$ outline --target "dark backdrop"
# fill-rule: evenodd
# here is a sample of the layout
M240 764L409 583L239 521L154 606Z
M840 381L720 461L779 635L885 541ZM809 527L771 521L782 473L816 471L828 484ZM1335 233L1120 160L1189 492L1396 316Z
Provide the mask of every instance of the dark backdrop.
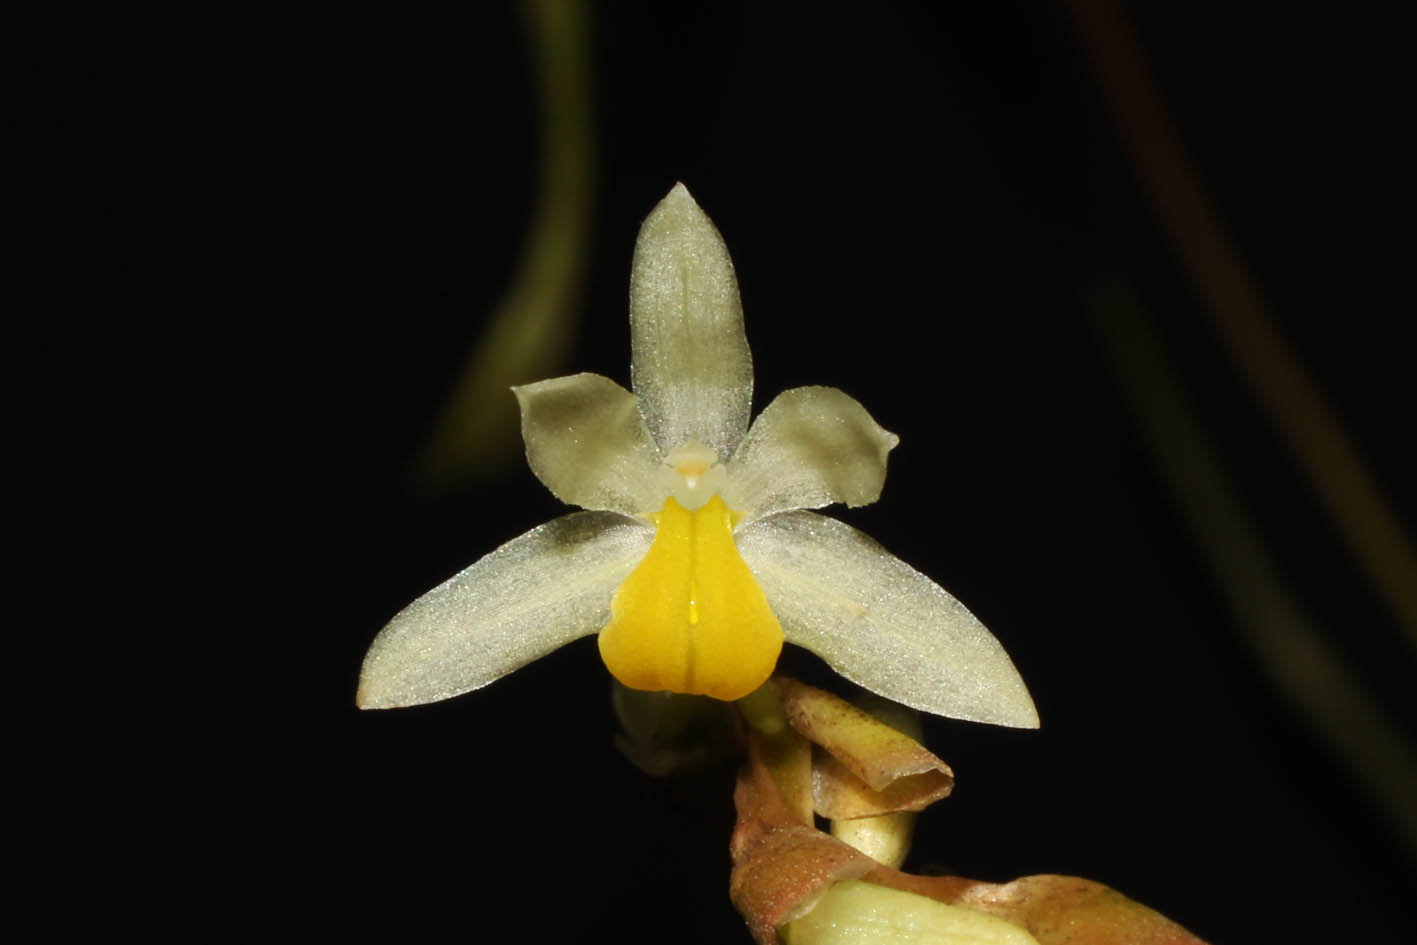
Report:
M1213 942L1397 940L1413 875L1394 827L1294 711L1241 637L1130 416L1085 303L1089 285L1121 278L1138 298L1290 589L1381 707L1412 736L1412 652L1224 351L1140 186L1064 9L1053 4L859 5L845 12L753 4L605 3L589 18L594 172L588 249L572 345L557 373L591 370L628 382L627 277L637 223L676 180L684 180L724 234L738 269L757 376L756 408L787 386L822 383L845 388L901 438L880 503L840 514L958 595L1003 641L1030 686L1044 723L1036 734L930 719L926 739L958 774L957 792L922 818L912 867L940 866L990 880L1048 871L1093 877L1163 911ZM448 20L403 14L275 15L175 24L181 41L148 58L110 46L89 78L120 149L139 113L160 142L143 179L175 178L175 238L197 262L177 336L183 372L210 383L214 407L172 402L183 436L222 424L197 511L235 583L222 585L214 660L244 676L237 690L207 693L249 715L212 790L238 786L242 829L216 850L237 913L291 905L280 927L351 930L436 923L481 940L491 924L512 921L524 940L746 941L727 899L731 767L691 781L654 782L614 752L608 677L587 639L472 695L422 709L362 715L351 704L363 649L398 607L484 553L562 510L515 457L438 495L409 488L407 470L514 273L536 202L541 148L533 56L516 9L492 4ZM1413 534L1410 220L1410 17L1385 10L1248 2L1133 11L1136 34L1195 165L1286 335Z

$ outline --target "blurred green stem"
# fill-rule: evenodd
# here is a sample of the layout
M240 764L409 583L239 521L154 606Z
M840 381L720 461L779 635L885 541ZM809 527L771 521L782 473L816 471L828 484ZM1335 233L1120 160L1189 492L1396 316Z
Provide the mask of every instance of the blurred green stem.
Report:
M414 470L417 484L426 491L443 492L468 474L517 454L518 413L509 387L554 374L574 338L573 309L581 281L591 209L592 133L586 13L581 0L524 0L523 9L541 88L541 174L537 209L516 279L497 309L481 342L474 350Z

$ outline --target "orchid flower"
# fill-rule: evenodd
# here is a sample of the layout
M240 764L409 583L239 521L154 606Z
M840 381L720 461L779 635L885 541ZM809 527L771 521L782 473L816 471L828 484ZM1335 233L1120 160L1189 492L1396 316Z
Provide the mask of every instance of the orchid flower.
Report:
M732 261L716 228L680 183L648 215L636 243L630 289L632 393L604 376L587 372L516 387L529 465L554 496L583 510L550 521L508 542L407 606L375 638L364 661L356 702L368 709L439 701L479 688L577 638L594 634L609 672L628 687L738 699L757 689L772 673L785 639L816 653L846 678L888 699L938 715L1019 727L1037 727L1037 713L1022 681L1001 645L962 604L855 528L808 510L839 502L855 507L875 502L883 486L888 452L899 442L854 399L833 387L801 387L779 394L749 426L753 372Z

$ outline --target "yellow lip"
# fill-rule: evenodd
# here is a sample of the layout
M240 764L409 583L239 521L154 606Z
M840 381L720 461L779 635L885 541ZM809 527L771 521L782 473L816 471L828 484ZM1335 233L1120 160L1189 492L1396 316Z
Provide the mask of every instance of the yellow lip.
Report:
M659 514L655 538L646 556L615 592L611 606L611 620L598 637L600 653L611 673L625 685L636 689L701 694L724 700L740 699L761 685L772 672L783 643L783 632L752 572L739 555L732 538L732 514L716 494L702 508L690 513L670 496Z

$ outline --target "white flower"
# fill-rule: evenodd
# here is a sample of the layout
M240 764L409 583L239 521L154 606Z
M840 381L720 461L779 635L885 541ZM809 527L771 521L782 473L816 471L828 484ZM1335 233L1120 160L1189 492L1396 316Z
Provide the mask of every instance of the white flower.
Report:
M816 653L847 678L888 699L944 716L1022 727L1037 726L1035 707L1007 654L985 627L948 593L849 525L806 510L840 502L859 507L879 498L888 454L898 441L848 395L832 387L801 387L779 394L749 427L752 369L732 262L717 230L681 183L645 220L636 246L630 292L633 394L601 375L584 373L516 387L529 465L556 497L585 509L548 522L500 547L405 608L375 637L364 662L357 703L368 709L428 703L476 689L577 638L597 633L606 665L626 686L739 698L759 686L773 670L784 638Z

